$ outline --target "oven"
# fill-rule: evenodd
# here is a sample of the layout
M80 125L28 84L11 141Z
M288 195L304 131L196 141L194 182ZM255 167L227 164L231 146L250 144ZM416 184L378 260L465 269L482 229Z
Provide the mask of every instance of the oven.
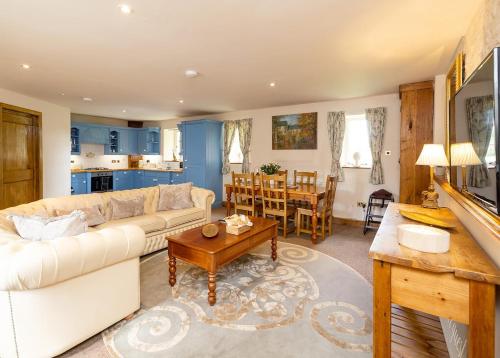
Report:
M112 191L113 189L113 175L112 171L106 172L108 171L104 171L102 172L92 172L91 175L91 191L92 193L97 192L103 192Z

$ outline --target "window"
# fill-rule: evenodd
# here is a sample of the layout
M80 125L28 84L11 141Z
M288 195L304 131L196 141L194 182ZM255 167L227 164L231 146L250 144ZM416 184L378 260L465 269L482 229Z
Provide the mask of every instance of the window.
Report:
M367 123L365 115L348 115L346 118L346 124L342 150L340 161L342 167L372 168L372 158L369 143L369 137Z
M238 128L236 128L233 140L231 145L231 149L229 155L229 159L230 163L242 163L243 161L243 153L242 153L239 141L239 133Z
M172 129L164 129L163 134L163 160L166 161L180 160L181 139L180 132L177 128Z
M496 145L495 141L496 135L495 131L496 131L495 125L494 127L493 125L489 146L488 144L488 149L485 157L485 161L487 165L487 167L491 169L496 167L496 149L495 151Z

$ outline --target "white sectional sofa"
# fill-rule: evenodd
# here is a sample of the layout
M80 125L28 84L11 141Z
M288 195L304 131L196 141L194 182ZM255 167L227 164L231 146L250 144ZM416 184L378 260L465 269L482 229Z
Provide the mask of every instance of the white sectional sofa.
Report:
M46 199L0 211L0 357L49 357L62 353L134 312L140 308L140 284L139 257L167 246L166 236L205 224L211 220L211 205L214 200L214 192L199 188L192 188L191 195L194 208L158 212L159 186L141 189ZM19 237L12 222L7 218L9 214L55 216L58 210L75 210L97 205L101 207L107 222L91 228L88 232L74 237L67 237L44 241L29 241ZM144 195L144 215L111 221L110 198L127 199L138 195Z

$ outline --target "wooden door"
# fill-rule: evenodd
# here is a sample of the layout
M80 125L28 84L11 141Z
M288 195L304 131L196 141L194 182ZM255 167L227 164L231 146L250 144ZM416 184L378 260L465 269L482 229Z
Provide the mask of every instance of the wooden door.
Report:
M0 103L0 209L34 201L42 198L41 142L40 134L41 126L41 113L21 108Z
M424 82L414 83L400 86L401 112L400 145L400 203L421 204L421 198L420 196L422 191L427 189L429 185L429 166L416 166L415 164L422 149L424 144L433 143L433 136L434 96L433 81L426 81Z

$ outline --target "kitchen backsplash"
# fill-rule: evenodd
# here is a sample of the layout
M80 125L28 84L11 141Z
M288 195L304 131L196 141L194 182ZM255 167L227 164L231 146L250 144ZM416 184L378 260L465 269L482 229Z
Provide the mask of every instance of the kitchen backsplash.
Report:
M119 169L128 167L128 155L104 155L104 145L94 144L81 144L81 155L71 155L71 168L74 169L97 167L103 167L113 169ZM150 163L157 164L162 161L162 155L147 155L142 157L145 163L149 160Z

